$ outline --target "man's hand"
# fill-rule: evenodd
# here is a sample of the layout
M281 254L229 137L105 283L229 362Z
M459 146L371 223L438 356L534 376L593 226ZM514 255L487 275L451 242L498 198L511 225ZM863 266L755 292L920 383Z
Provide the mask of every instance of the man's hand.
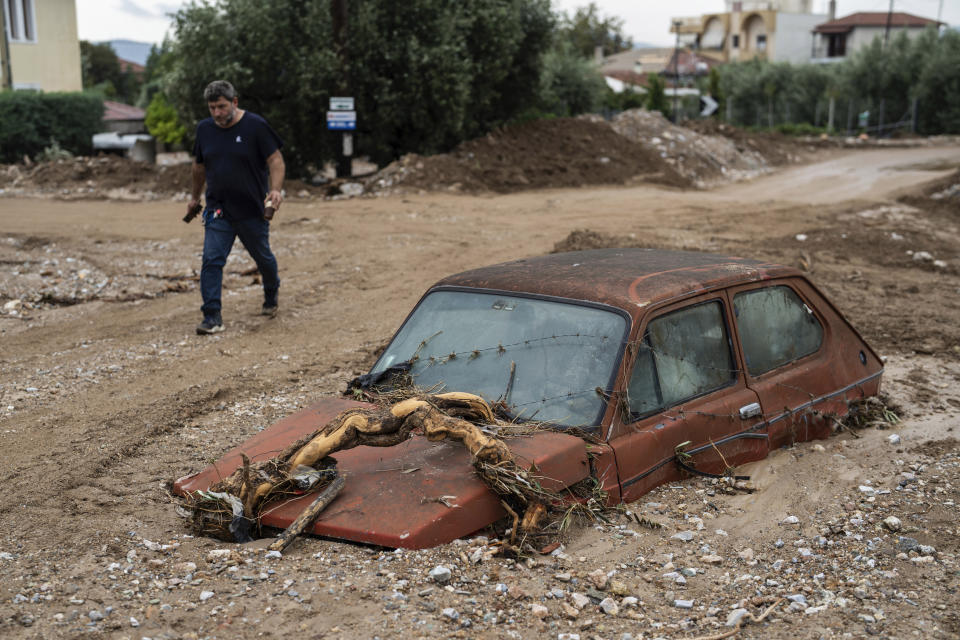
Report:
M185 215L183 219L184 222L188 223L202 211L202 206L199 200L195 198L188 202L187 206L187 210Z
M267 194L267 199L272 206L278 210L283 200L283 196L281 191L273 189Z

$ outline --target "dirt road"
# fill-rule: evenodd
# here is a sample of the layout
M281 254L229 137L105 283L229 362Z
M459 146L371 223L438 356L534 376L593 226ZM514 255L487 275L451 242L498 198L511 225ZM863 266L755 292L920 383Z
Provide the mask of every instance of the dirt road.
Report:
M223 335L195 337L200 301L193 275L199 267L202 227L181 223L182 204L0 199L0 302L22 300L0 315L0 579L0 634L10 638L97 635L120 638L355 637L553 637L566 632L588 637L688 637L719 632L736 604L760 613L768 595L802 594L814 612L778 610L761 624L746 626L739 638L907 636L954 638L960 631L957 508L960 461L954 427L960 406L960 248L957 198L932 198L920 185L938 179L942 190L957 182L960 147L835 152L815 163L707 192L645 186L539 191L485 197L430 194L334 201L288 200L273 227L273 244L281 266L281 313L275 320L258 316L261 292L250 260L239 247L226 266ZM531 565L495 560L463 564L458 544L422 553L393 553L312 539L298 542L281 561L248 549L207 561L208 551L231 545L189 537L167 494L167 482L198 468L266 425L323 395L335 394L366 368L426 287L442 275L494 262L547 252L576 228L633 238L638 244L728 252L808 265L814 279L888 360L884 386L906 415L899 448L886 442L890 432L872 431L778 452L750 470L762 490L753 496L724 494L700 482L659 490L633 508L667 523L665 530L578 528L567 541L566 556L536 558ZM629 600L615 616L588 605L575 620L565 617L553 590L584 590L589 572L614 573ZM879 524L889 510L906 523L901 534L937 551L898 559L898 538ZM922 482L864 503L858 485L897 487L905 472ZM704 546L725 560L679 583L662 575L703 564ZM439 563L456 568L451 590L429 584L425 573ZM839 517L849 533L818 547L823 527ZM690 611L667 604L669 594L695 601ZM695 543L669 537L684 528L698 530ZM788 514L800 517L799 528L778 526ZM544 618L532 614L532 603L548 607Z

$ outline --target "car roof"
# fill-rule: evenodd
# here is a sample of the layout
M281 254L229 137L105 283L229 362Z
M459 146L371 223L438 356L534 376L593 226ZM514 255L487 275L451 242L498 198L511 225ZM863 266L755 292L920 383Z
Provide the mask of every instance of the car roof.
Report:
M506 262L451 275L438 282L435 287L468 287L567 298L615 306L637 317L647 306L698 292L736 284L786 276L802 275L796 268L738 257L697 252L642 248L624 248L568 252Z

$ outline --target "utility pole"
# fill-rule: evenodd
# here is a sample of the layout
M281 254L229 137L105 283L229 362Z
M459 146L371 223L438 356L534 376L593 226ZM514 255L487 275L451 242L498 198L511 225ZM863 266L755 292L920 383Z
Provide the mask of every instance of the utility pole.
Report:
M677 124L679 117L679 109L678 104L680 75L679 68L679 50L681 21L674 21L673 23L676 33L676 39L674 56L675 72L674 77L673 112L674 116L673 121Z
M0 8L2 15L0 21L0 38L2 38L2 49L0 49L0 58L2 58L2 67L0 67L0 89L12 89L12 67L10 59L10 52L9 39L7 33L8 16L7 18L8 5L5 1Z
M889 40L889 36L891 27L892 16L894 5L894 0L890 0L889 8L886 23L884 41L884 49L886 49Z
M347 49L348 18L347 9L347 0L330 0L331 16L335 46L340 65L340 80L339 95L344 96L352 95L350 91L350 84L349 63ZM343 132L340 136L341 147L338 156L336 171L336 177L350 177L352 173L352 132ZM349 146L350 154L344 153ZM349 143L346 141L349 135Z

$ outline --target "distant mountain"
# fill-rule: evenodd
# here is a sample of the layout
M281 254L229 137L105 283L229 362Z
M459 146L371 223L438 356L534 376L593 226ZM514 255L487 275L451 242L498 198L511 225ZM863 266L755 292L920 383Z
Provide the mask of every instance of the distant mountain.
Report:
M106 41L114 50L118 58L134 62L144 66L154 43L149 43L119 39Z

